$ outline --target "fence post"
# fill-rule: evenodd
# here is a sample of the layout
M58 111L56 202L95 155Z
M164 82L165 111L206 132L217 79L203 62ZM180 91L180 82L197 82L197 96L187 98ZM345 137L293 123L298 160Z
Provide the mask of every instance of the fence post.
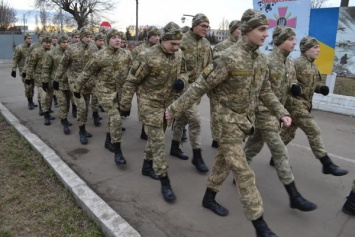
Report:
M333 94L334 89L336 80L336 73L333 72L332 74L328 75L327 74L326 80L326 84L329 88L329 93L332 94Z

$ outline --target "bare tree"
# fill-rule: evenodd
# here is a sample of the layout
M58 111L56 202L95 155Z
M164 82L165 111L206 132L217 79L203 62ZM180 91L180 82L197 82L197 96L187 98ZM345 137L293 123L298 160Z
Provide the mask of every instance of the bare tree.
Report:
M321 8L323 3L327 2L329 0L311 0L311 8Z
M108 19L103 16L107 13L113 10L115 6L113 0L35 0L35 7L40 8L44 4L48 4L53 8L58 7L62 9L71 15L77 24L78 28L79 29L86 25L90 22L99 22L103 19ZM89 16L91 17L89 20Z
M42 30L47 31L47 26L50 19L50 13L47 11L45 6L42 6L39 13L40 21L42 25Z
M17 21L16 17L16 13L15 10L2 0L1 0L0 5L0 31L2 31L7 30L10 26L10 25L15 23Z
M229 28L229 21L224 18L223 18L221 23L219 25L219 30L228 30Z

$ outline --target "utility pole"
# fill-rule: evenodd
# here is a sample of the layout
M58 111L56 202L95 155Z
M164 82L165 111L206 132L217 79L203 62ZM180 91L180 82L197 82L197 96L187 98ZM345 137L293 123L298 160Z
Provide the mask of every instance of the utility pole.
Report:
M349 0L341 0L340 7L348 7L349 5Z
M136 31L135 36L137 42L138 40L138 0L136 0L136 29L135 33Z
M24 13L23 15L23 28L24 34L26 31L26 18Z
M64 32L63 29L63 20L62 9L60 6L60 24L61 34L62 36Z

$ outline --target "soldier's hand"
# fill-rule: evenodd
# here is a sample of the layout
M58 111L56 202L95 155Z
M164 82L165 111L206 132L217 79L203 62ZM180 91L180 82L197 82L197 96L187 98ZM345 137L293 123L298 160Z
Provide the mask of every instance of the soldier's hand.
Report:
M292 95L296 97L296 96L300 96L302 91L301 87L297 84L293 84L291 87L291 91Z
M324 95L325 96L329 94L329 87L327 86L321 86L320 89L320 93Z
M31 85L31 80L29 79L25 79L25 84L30 85Z
M120 115L124 117L126 117L130 116L130 110L126 111L124 111L120 110Z
M59 89L59 82L57 81L53 81L53 86L54 90L58 91Z
M173 117L167 109L165 112L165 116L166 120L172 120L173 118Z
M73 92L74 96L79 99L80 99L81 96L80 93L76 92Z
M24 71L22 74L23 79L24 78L26 78L26 73Z
M50 83L42 82L42 89L46 92L48 92L49 84Z
M12 71L11 74L12 77L15 78L16 78L16 71Z
M173 86L174 89L179 92L180 91L184 89L184 81L180 79L178 79L174 81Z
M281 121L282 121L285 127L290 127L292 122L292 120L290 116L283 116L282 118L281 116Z

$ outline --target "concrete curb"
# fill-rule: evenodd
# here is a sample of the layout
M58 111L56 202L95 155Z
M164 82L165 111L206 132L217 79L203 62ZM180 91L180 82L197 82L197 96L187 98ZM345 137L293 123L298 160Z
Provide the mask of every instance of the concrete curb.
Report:
M19 134L27 140L31 145L44 159L53 170L64 185L72 194L81 207L99 226L106 236L113 237L140 237L140 234L119 215L91 189L87 185L56 153L35 134L31 132L28 128L21 124L17 118L0 102L0 112L7 122L13 126Z

